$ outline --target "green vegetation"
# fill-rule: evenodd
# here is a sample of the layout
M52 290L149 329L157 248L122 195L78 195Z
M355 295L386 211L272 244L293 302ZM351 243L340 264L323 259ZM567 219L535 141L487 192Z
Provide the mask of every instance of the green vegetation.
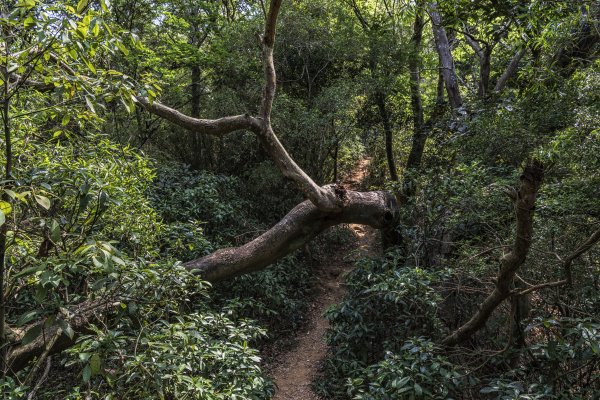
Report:
M585 0L413 1L387 0L303 1L180 0L3 0L0 4L0 386L5 399L271 399L276 389L265 370L264 349L285 347L303 322L318 278L308 241L329 227L343 223L364 223L383 230L384 254L359 260L346 279L347 297L327 311L329 352L314 390L330 399L596 399L600 394L600 12L599 2ZM338 184L360 159L371 157L364 196ZM335 234L319 244L325 254Z

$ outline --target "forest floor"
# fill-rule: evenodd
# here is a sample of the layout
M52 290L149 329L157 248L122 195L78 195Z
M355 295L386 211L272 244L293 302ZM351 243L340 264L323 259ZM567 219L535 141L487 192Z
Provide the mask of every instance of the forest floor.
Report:
M272 400L316 400L321 399L312 389L312 381L318 377L318 373L327 353L327 346L325 342L325 337L329 324L323 315L330 306L341 302L345 292L343 281L357 259L370 254L375 254L380 251L380 243L378 232L369 226L350 224L340 228L347 230L351 239L339 243L335 242L328 246L328 250L326 255L315 269L318 273L315 284L316 295L306 316L307 321L297 333L294 346L287 351L280 354L270 363L268 368L276 386L276 392ZM347 188L353 190L360 190L366 176L370 159L366 158L361 160L341 183Z

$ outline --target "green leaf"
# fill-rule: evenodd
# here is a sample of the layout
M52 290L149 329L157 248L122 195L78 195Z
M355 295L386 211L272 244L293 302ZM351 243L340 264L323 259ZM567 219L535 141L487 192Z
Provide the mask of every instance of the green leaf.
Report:
M28 28L36 25L36 23L33 17L32 16L28 16L23 22L23 26L26 28Z
M40 314L39 310L34 310L26 313L20 316L16 323L17 326L22 326L31 321L35 318Z
M58 243L60 241L61 237L61 232L59 222L53 219L50 228L50 238L54 243Z
M100 4L102 9L104 12L108 12L110 4L108 0L100 0Z
M22 345L25 345L30 343L36 339L40 334L42 330L42 325L38 324L27 331L22 340Z
M422 387L417 383L415 383L413 388L414 388L415 393L417 396L421 396L423 393Z
M5 222L5 218L6 220L4 212L0 210L0 226L2 226Z
M89 365L87 365L83 370L82 374L83 380L84 383L90 382L89 381L91 377L91 369Z
M57 323L61 329L70 339L74 338L75 333L70 324L66 321L62 319L58 319Z
M33 0L20 0L16 7L29 9L34 7L35 5L35 1Z
M38 266L29 267L24 269L17 273L13 275L12 276L13 279L24 277L43 270L45 266L43 265L36 265Z
M51 202L50 201L47 197L39 195L35 195L35 198L38 204L44 208L44 209L49 210L51 206Z
M87 6L89 2L89 0L80 0L77 5L77 13L80 14L82 13Z
M116 43L116 45L121 51L125 56L129 55L129 51L126 47L121 41L118 40L114 43Z
M100 358L98 354L94 354L90 359L89 363L92 376L97 375L101 370L101 362Z
M95 114L96 112L92 101L90 97L91 96L85 96L86 105L91 112ZM90 69L95 75L96 71L95 68L89 63L86 60L86 63Z

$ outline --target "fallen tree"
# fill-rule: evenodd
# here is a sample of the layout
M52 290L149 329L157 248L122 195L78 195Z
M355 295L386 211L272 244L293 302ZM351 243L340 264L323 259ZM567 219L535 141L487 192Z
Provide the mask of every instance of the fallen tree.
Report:
M152 102L145 98L138 96L137 101L148 111L198 135L223 136L236 131L244 130L252 132L256 135L269 156L284 176L294 182L308 200L298 205L270 230L248 243L242 246L218 250L202 258L185 263L187 267L196 271L205 279L211 282L223 280L242 274L258 270L267 266L298 248L327 228L342 223L355 223L368 225L382 229L392 227L396 220L398 205L393 194L384 192L369 192L363 193L350 191L339 185L331 185L319 186L296 164L276 135L271 124L271 111L276 89L276 75L273 58L273 52L275 40L276 23L282 0L272 0L267 15L264 33L258 38L262 49L262 60L264 71L264 88L258 116L244 115L229 116L213 120L193 118L158 102Z
M276 23L282 0L272 0L266 19L264 33L258 38L261 46L265 83L258 116L243 115L229 116L212 120L191 117L158 102L137 96L137 102L148 111L199 135L223 136L233 132L244 130L253 132L282 174L296 184L307 200L297 205L278 223L268 231L246 244L238 247L222 249L199 259L187 262L185 266L210 282L222 281L239 275L262 269L302 246L327 228L344 223L354 223L368 225L381 229L391 228L397 223L398 205L394 196L390 193L381 191L365 192L352 191L336 184L319 186L294 161L276 135L271 124L271 111L276 88L276 76L273 59ZM38 321L16 332L7 326L8 331L14 333L6 357L6 370L13 374L27 366L29 362L37 358L36 369L51 355L70 347L76 339L78 334L86 331L90 324L116 311L120 304L118 296L107 299L99 299L82 303L57 318L63 320L63 324L48 324L46 320ZM31 330L40 331L35 340L25 345L19 343ZM66 326L71 327L69 332L63 331Z

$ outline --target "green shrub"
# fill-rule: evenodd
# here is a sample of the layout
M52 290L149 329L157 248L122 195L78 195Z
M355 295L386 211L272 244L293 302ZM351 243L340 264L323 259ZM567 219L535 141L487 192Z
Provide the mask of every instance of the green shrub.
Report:
M445 273L428 271L418 268L403 267L404 261L398 250L393 250L382 259L364 259L358 262L355 270L350 273L346 280L348 294L342 303L329 309L325 315L332 325L327 335L330 351L325 368L325 383L319 388L325 395L346 398L345 381L357 379L365 381L370 366L383 360L388 353L403 352L405 341L414 336L426 335L432 338L439 337L442 331L442 325L436 314L440 296L435 292L433 285L441 280Z
M459 392L465 380L465 372L442 356L438 354L440 350L431 342L423 337L408 339L397 353L387 352L383 360L366 368L360 377L349 379L346 384L347 397L357 400L391 400L414 399L451 399L453 392Z

